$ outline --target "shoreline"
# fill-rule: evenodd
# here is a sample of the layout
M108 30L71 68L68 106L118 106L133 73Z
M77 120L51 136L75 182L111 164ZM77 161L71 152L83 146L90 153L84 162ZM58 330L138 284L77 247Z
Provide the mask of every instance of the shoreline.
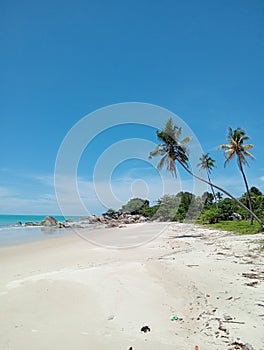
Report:
M0 246L22 244L32 241L37 241L46 239L50 236L66 235L68 234L75 233L82 237L87 236L86 240L91 232L95 232L99 229L106 228L123 228L128 225L135 224L148 223L152 221L141 215L120 212L112 216L105 215L97 216L93 215L88 217L79 217L75 220L64 218L64 221L57 220L55 217L47 216L40 221L32 221L24 222L20 221L15 224L0 226ZM30 217L34 220L34 215Z
M43 226L12 226L8 227L0 227L0 248L7 246L13 246L32 243L66 236L76 234L77 228L73 227L63 228ZM98 229L104 228L104 225L90 224L82 228L78 228L78 232L79 231L89 232Z
M1 272L0 295L0 348L11 350L26 350L54 348L67 350L74 349L119 350L133 348L133 350L146 349L193 349L197 344L201 350L224 349L236 349L232 343L251 344L253 348L259 350L263 348L264 340L262 333L264 321L263 276L263 254L257 248L256 240L264 235L243 236L221 231L214 231L193 224L163 223L149 223L145 224L133 224L123 228L100 229L101 243L110 242L113 248L93 243L74 235L67 235L41 241L1 248L0 260ZM146 238L154 237L157 232L157 224L161 234L147 243L128 249L133 237L136 242L141 234ZM120 237L124 239L118 249L113 249ZM150 332L145 333L140 331L143 326L149 326Z

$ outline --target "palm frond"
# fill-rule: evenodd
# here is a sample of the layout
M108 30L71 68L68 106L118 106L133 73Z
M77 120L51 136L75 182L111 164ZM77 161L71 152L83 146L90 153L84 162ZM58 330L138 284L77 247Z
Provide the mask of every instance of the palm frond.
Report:
M241 137L242 143L245 141L250 140L250 137L246 135Z
M176 126L173 125L173 121L171 117L166 123L162 131L165 134L174 139L175 136Z
M176 178L177 173L176 175L176 166L174 160L170 159L167 166L167 170L170 171Z
M244 155L242 154L241 153L240 158L241 162L244 164L248 165L247 161Z
M251 159L255 159L255 157L249 152L245 150L244 151L245 155L251 158Z
M154 157L160 154L161 146L162 145L157 145L155 149L154 150L150 152L149 157L149 159L153 159L151 158Z
M165 157L162 157L157 166L157 169L160 170L164 167L164 165L166 162L167 155L163 156Z
M228 148L228 149L232 147L230 144L222 144L218 146L219 149L223 149Z
M232 137L230 137L229 140L231 144L230 146L235 147L236 148L239 143Z
M157 166L157 169L160 170L166 165L167 170L169 170L175 177L176 175L176 168L174 160L167 154L163 157L162 157Z
M234 158L235 154L234 150L230 149L231 150L226 150L224 153L226 160L224 164L224 167L226 167L227 163L232 159Z
M243 149L250 149L254 148L254 145L252 144L246 144L248 145L243 145Z
M174 136L175 137L175 141L178 141L180 137L182 132L182 128L180 127L178 128L177 129Z
M232 148L228 149L227 148L224 152L224 156L227 158L229 158L232 154L234 156L236 153L234 149Z
M230 139L228 138L233 137L233 129L230 127L228 127L228 132L227 139Z
M188 136L184 138L180 141L179 142L180 144L184 144L190 142L192 139L193 138Z

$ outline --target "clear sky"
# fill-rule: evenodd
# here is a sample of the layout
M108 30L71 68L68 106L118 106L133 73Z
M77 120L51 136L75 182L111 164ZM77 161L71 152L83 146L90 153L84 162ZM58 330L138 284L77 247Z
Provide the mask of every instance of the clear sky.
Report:
M57 0L35 1L1 0L0 5L1 68L0 91L1 98L0 111L1 118L0 159L0 214L59 214L53 183L54 167L59 148L65 136L78 121L92 112L109 105L127 102L142 102L160 106L179 116L195 134L205 152L210 152L211 157L215 159L217 167L212 174L214 182L224 187L237 196L244 192L243 183L235 162L224 169L223 151L217 151L217 146L226 141L227 126L244 128L255 146L252 152L256 158L246 170L250 186L255 186L264 192L264 160L263 145L264 115L264 2L260 0L185 0L150 1L145 0L121 1ZM122 149L122 140L134 138L156 142L155 130L135 124L116 127L97 136L82 154L77 171L77 176L80 195L91 213L99 213L114 202L98 199L93 187L109 180L109 174L104 174L103 167L97 179L93 177L96 162L110 146ZM154 183L159 176L148 160L149 148L143 149L140 145L142 157L128 153L127 160L113 165L111 181L112 190L122 203L135 195L147 197L153 201L160 193ZM189 177L180 172L183 190L189 190ZM69 197L69 211L77 215L75 204ZM67 187L70 196L70 181L64 177L60 186ZM165 174L168 182L172 181L170 174ZM100 130L101 121L99 116L97 122Z

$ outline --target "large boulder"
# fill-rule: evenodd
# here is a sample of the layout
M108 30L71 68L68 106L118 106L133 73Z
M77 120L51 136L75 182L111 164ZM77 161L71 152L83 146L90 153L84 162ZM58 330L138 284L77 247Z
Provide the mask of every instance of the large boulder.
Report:
M106 219L102 216L97 216L94 215L90 216L86 218L85 219L89 221L90 224L103 223L107 222L106 221Z
M109 222L106 227L108 228L112 228L117 227L121 224L117 221L115 220L113 220Z
M241 215L238 213L234 213L236 212L232 213L232 215L230 217L231 220L242 220L243 219Z
M39 226L39 223L37 222L25 222L25 226Z
M45 220L42 220L40 224L43 226L57 226L58 221L54 218L50 216L48 216L43 219Z

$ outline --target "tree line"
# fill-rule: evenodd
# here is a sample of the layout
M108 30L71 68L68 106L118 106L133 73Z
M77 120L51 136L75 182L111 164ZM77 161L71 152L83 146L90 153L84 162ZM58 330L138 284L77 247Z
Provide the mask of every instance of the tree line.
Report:
M219 149L224 150L225 166L233 159L237 160L238 168L242 175L246 191L240 198L237 198L225 189L212 182L211 177L212 170L215 166L215 160L210 157L209 153L200 155L200 163L196 166L206 172L207 178L200 177L192 171L189 162L189 157L188 144L192 138L188 136L181 140L182 129L173 123L172 117L166 123L163 129L156 132L159 143L153 151L149 153L149 158L160 156L161 158L157 166L159 170L164 167L176 177L177 175L177 166L180 165L188 174L210 186L211 192L206 192L200 197L188 192L181 192L175 195L171 195L167 194L157 201L156 205L150 206L148 200L137 198L132 199L120 210L144 215L155 219L164 220L174 220L178 221L198 219L211 223L215 223L220 220L239 219L249 220L252 226L254 218L263 230L264 226L263 222L264 218L264 197L262 193L258 188L254 187L249 188L248 182L245 174L244 167L248 165L247 158L255 159L249 151L255 145L246 143L250 138L243 129L239 128L234 130L230 127L228 128L227 143L219 145ZM111 208L108 213L114 212ZM223 194L228 197L223 199Z
M231 198L223 198L223 194L220 192L216 192L213 194L209 192L204 192L201 196L197 196L189 192L185 192L181 191L175 195L169 195L167 194L157 200L156 205L150 205L149 200L138 198L131 198L119 211L124 212L128 212L132 214L140 214L154 220L167 221L177 221L181 222L185 220L200 220L206 223L212 224L220 221L235 220L250 220L250 213L235 201ZM264 221L264 195L257 187L251 187L249 190L252 202L252 208L257 215ZM246 193L244 193L237 199L246 205L248 198ZM114 210L110 209L106 214L115 214Z
M225 167L232 159L236 158L238 167L242 175L246 190L246 201L238 199L225 189L215 184L211 180L210 175L211 171L214 166L214 160L210 157L208 153L201 155L200 159L201 163L197 165L207 171L207 180L195 174L191 169L189 163L188 148L188 144L191 140L191 137L186 137L181 140L182 129L173 123L172 117L166 123L163 129L156 132L157 137L160 142L152 152L150 152L149 158L157 156L162 156L157 167L161 170L164 166L171 172L173 176L177 176L177 166L178 164L188 173L193 177L207 184L211 187L213 196L215 196L214 189L224 193L226 195L250 215L250 224L253 224L254 219L258 222L262 230L264 229L264 225L261 219L256 213L253 207L251 195L244 169L244 166L248 164L246 157L254 159L254 156L248 151L255 146L252 144L246 144L245 142L250 139L244 130L240 128L234 130L229 126L227 138L229 143L219 145L219 149L224 149L225 163ZM216 207L220 206L219 205L216 200ZM219 207L214 210L219 210Z

